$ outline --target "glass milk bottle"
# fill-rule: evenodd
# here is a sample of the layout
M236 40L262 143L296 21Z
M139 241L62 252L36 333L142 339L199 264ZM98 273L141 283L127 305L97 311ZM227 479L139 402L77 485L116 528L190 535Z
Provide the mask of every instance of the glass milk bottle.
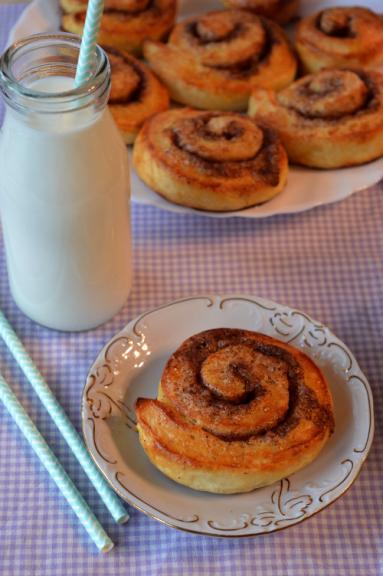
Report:
M73 84L80 43L78 36L62 33L35 35L18 42L8 49L0 60L0 85L6 105L6 115L0 140L0 211L11 292L19 308L28 316L42 325L61 330L80 330L92 328L111 318L125 302L131 285L131 248L128 162L126 149L106 105L110 87L110 68L105 52L97 48L90 77L84 86L74 89Z

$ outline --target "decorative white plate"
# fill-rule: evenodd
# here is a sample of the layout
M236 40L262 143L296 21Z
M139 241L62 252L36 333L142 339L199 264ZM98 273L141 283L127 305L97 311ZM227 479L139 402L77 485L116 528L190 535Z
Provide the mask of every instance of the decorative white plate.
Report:
M346 491L356 478L371 446L374 428L372 394L368 383L351 352L329 329L300 312L261 298L242 296L202 296L179 300L146 313L131 322L104 347L90 370L82 398L82 419L85 442L94 460L110 484L123 499L148 515L172 527L200 534L231 537L252 536L271 532L297 524L328 506ZM184 339L203 330L218 327L234 327L262 332L298 347L314 359L329 381L335 405L335 432L317 459L303 470L268 487L237 495L217 495L195 491L180 485L167 478L152 465L140 445L136 429L134 408L137 397L156 397L158 384L165 362Z
M132 197L134 201L144 204L153 205L166 210L182 213L192 213L220 218L226 218L230 216L252 218L262 218L278 214L293 213L303 211L321 205L339 201L358 191L373 185L381 179L383 172L383 158L363 166L330 171L322 171L295 167L291 167L287 185L283 192L273 199L261 205L235 212L218 213L199 211L171 203L154 192L139 179L136 173L132 169ZM60 18L58 10L58 2L53 0L34 0L24 12L12 31L10 41L33 33L59 29ZM179 19L209 11L222 9L223 5L219 0L181 0ZM334 0L302 0L301 15L307 15L334 4ZM364 0L363 5L379 11L381 0ZM337 0L336 5L350 5L350 0Z

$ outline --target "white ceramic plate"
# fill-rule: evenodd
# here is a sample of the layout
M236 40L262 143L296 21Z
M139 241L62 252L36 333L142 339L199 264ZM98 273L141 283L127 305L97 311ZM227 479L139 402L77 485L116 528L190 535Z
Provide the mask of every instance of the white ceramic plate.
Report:
M250 536L271 532L297 524L328 506L346 491L356 478L369 451L373 436L373 402L370 387L351 352L329 329L300 312L264 299L244 296L221 297L215 296L200 296L177 301L146 313L131 322L104 347L90 370L82 398L82 413L83 431L87 447L96 463L113 488L123 499L150 516L172 527L200 534L229 537ZM165 362L183 340L200 331L218 327L234 327L262 332L302 349L313 358L329 381L335 405L335 432L317 459L303 470L271 486L240 495L217 495L199 492L180 485L167 478L152 465L140 445L136 429L134 408L137 397L156 397L158 384Z
M139 203L156 206L163 209L180 213L193 213L220 218L226 218L230 216L252 218L261 218L279 214L299 212L321 205L339 201L358 191L366 188L379 181L383 173L383 158L360 167L329 171L321 171L295 167L291 168L287 185L283 192L273 199L264 204L243 210L234 212L219 213L199 211L171 203L154 192L139 179L136 173L132 169L132 199ZM34 0L30 6L25 10L20 19L12 31L11 36L11 41L33 33L58 29L60 20L57 8L58 4L51 0ZM180 19L193 15L217 9L222 9L222 4L217 0L182 0L180 8ZM335 4L332 0L302 0L301 15L306 15ZM366 0L362 4L379 11L380 0ZM337 0L336 5L349 4L349 0Z

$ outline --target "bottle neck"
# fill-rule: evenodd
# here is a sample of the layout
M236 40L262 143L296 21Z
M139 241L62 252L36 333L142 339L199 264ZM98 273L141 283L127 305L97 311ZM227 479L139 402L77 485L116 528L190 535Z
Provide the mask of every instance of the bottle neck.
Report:
M83 110L82 116L97 115L105 108L110 90L110 66L105 52L97 46L94 55L89 77L81 87L74 88L74 81L81 39L73 34L60 33L56 34L38 34L22 40L10 46L0 59L0 89L7 106L26 119L33 117L45 117L47 122L58 115L72 116Z

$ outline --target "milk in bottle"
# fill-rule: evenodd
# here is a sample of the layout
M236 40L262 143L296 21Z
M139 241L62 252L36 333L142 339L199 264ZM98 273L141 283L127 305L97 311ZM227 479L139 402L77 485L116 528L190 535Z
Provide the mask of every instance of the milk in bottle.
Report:
M95 327L112 317L125 302L131 285L131 263L128 162L126 148L106 106L110 83L110 68L104 52L97 48L91 77L83 87L74 90L73 81L80 42L78 37L66 34L32 36L11 46L1 59L0 82L7 108L0 141L0 210L11 293L20 309L32 319L48 327L64 330L80 330Z

